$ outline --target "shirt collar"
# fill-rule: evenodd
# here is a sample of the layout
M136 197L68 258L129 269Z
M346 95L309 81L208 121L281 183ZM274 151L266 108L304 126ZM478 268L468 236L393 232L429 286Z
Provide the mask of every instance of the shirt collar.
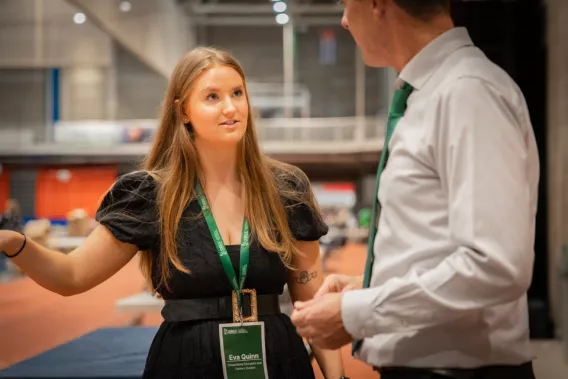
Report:
M418 90L423 87L442 62L454 51L465 46L473 46L473 43L466 29L462 27L456 27L444 33L435 39L426 46L416 55L409 62L400 73L399 78L407 82L414 88Z

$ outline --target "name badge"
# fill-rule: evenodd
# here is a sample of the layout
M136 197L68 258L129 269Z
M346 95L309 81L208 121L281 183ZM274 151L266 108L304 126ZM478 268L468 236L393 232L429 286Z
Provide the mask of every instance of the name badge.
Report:
M223 371L225 379L268 379L265 355L265 337L264 322L220 324L219 330L221 354L223 362Z

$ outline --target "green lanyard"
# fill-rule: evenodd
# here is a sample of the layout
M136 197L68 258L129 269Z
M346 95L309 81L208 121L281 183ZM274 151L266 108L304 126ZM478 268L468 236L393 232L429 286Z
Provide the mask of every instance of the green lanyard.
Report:
M204 215L207 224L212 237L224 270L233 288L237 295L239 309L242 315L242 291L248 270L249 256L249 226L246 217L243 221L240 249L240 283L237 279L235 271L223 240L216 223L201 185L197 182L196 189L199 203Z

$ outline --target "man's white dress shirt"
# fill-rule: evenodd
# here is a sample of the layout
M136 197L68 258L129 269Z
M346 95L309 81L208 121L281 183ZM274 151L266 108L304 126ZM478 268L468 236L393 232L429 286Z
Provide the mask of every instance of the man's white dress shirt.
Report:
M354 338L365 338L357 356L370 365L439 368L469 368L499 364L521 364L533 359L529 341L528 310L526 293L532 278L539 167L537 147L526 104L520 89L504 71L494 64L474 45L465 29L454 28L434 40L409 62L398 77L414 87L405 114L396 127L389 146L390 155L382 177L378 197L382 207L374 250L375 258L370 288L344 293L342 315L346 329Z

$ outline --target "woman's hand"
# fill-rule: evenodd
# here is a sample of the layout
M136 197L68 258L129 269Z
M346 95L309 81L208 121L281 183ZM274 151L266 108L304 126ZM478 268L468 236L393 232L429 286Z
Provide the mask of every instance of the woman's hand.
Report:
M362 288L363 276L353 276L338 274L331 274L325 278L323 283L314 296L314 298L320 297L328 293L332 293L343 292Z

